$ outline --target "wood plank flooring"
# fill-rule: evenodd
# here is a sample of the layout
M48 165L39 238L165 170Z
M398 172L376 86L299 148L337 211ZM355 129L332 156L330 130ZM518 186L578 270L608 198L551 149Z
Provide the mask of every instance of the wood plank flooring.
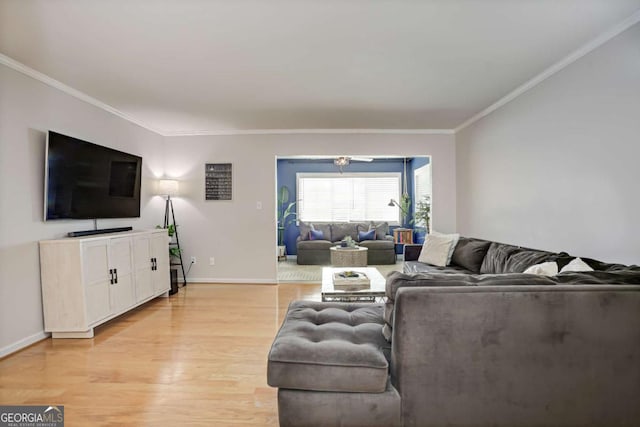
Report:
M0 404L65 405L65 425L72 426L278 426L276 390L266 384L267 353L290 301L297 299L320 300L320 285L306 284L254 285L190 284L169 298L158 298L97 328L94 339L44 340L22 351L0 360Z

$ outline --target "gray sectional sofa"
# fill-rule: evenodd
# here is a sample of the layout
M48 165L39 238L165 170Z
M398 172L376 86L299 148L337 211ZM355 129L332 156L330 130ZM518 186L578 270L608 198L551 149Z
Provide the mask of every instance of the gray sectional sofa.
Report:
M574 258L566 253L553 253L475 239L461 238L454 252L451 266L439 267L417 262L418 247L405 247L405 272L393 272L387 277L386 304L351 304L293 301L269 354L268 383L278 389L280 426L640 426L640 267L606 263L584 259L595 271L563 273L550 277L522 273L527 267L544 261L565 265Z
M297 263L301 265L330 265L330 247L337 245L348 235L359 245L367 248L367 265L375 265L394 264L396 260L395 245L393 239L389 234L389 227L387 223L368 223L334 222L330 223L322 222L306 223L301 221L299 225L300 233L296 241L297 253ZM367 231L375 229L375 240L359 240L359 231ZM321 232L323 238L314 240L310 239L311 230Z

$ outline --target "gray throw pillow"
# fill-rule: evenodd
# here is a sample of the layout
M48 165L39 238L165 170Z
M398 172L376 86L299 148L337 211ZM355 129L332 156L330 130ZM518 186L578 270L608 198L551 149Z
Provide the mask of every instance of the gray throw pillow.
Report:
M387 222L377 223L371 222L370 225L369 229L375 229L376 235L376 240L385 240L385 235L386 237L389 233L389 225Z
M475 273L479 273L482 263L491 243L490 241L479 240L462 237L461 236L454 250L451 261L452 264L465 268Z
M309 233L313 228L312 224L310 223L306 223L302 221L299 221L299 226L298 224L300 235L300 239L303 240L309 240Z

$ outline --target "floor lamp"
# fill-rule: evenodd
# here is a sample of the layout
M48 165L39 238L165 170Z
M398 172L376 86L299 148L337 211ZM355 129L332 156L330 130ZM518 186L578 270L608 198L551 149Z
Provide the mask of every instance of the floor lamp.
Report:
M177 180L163 179L159 181L159 194L166 196L165 211L163 228L168 229L172 224L173 226L175 239L175 243L170 243L171 247L177 248L177 253L176 257L180 260L179 264L174 262L170 265L180 266L183 276L184 287L187 285L186 277L180 244L179 240L178 229L175 219L175 215L171 196L178 196L179 184Z

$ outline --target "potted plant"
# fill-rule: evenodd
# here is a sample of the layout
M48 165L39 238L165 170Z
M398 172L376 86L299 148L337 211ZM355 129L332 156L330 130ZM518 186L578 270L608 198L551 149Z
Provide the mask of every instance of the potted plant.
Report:
M416 237L416 243L420 243L420 240L424 241L424 235L429 233L430 227L431 201L430 196L424 196L423 199L417 202L414 217L410 222L415 225Z
M169 246L169 254L171 258L177 259L177 262L179 262L181 251L179 247L174 246ZM168 243L171 245L171 241L175 233L176 229L175 224L169 224L166 228L168 236ZM165 227L159 225L156 225L156 229L161 229Z
M399 208L401 212L402 218L402 225L403 227L407 225L408 223L407 219L408 219L409 214L411 205L411 200L410 196L406 193L404 193L401 197L400 199Z
M171 238L175 233L175 224L169 224L166 228L168 235ZM158 225L156 225L155 229L161 229L165 228L165 227Z
M286 186L281 186L278 193L277 225L278 231L278 248L277 253L278 257L282 257L286 256L286 247L284 241L284 234L288 225L295 221L297 215L294 209L296 202L289 202L290 197L289 190Z

